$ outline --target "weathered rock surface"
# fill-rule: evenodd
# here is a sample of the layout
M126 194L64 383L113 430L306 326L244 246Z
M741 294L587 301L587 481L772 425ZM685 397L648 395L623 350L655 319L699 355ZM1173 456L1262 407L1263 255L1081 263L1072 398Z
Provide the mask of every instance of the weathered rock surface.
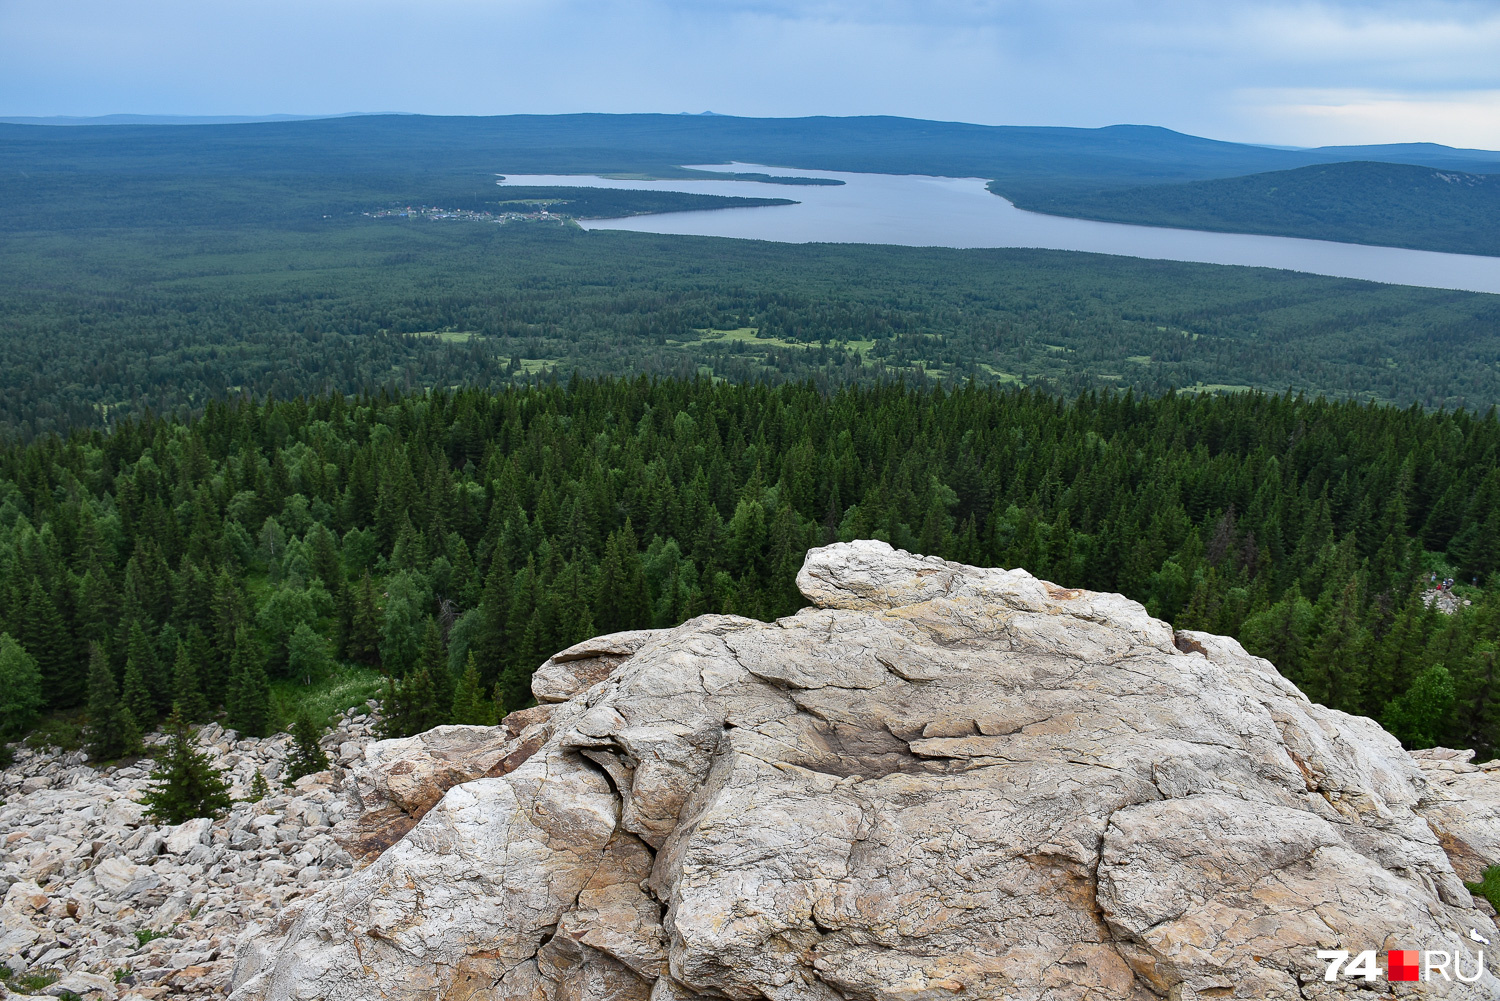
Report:
M1453 800L1375 723L1311 704L1271 666L1224 637L1173 631L1121 596L1062 589L1017 571L975 569L863 542L813 550L797 583L818 606L773 624L709 615L649 638L600 681L545 684L568 699L502 737L509 770L451 786L409 832L364 869L294 904L241 942L234 977L236 1001L407 999L680 999L698 997L888 1001L946 998L1081 999L1330 998L1355 985L1324 983L1317 948L1462 950L1472 972L1476 934L1500 942L1500 932L1466 890L1423 812ZM1493 959L1479 981L1402 984L1403 995L1487 1000L1500 995ZM1471 811L1463 841L1488 852L1493 822Z
M648 642L670 630L632 630L603 635L580 642L552 656L537 669L531 680L532 692L538 702L543 704L564 702L606 678Z
M1486 868L1500 864L1500 759L1477 765L1472 763L1474 751L1434 748L1412 752L1412 756L1429 780L1431 787L1417 809L1438 836L1460 876L1467 882L1479 882Z
M138 801L154 763L149 757L122 767L92 768L81 751L65 755L17 747L17 761L0 774L0 960L14 972L60 977L44 990L55 997L66 991L87 998L223 997L228 991L234 945L250 922L269 921L290 902L314 893L353 868L354 860L334 841L331 830L380 795L362 759L373 721L362 708L341 718L323 744L337 763L333 770L304 777L288 790L279 781L290 745L287 736L246 740L213 724L199 731L199 744L234 782L233 795L244 798L257 768L269 780L273 793L257 803L239 803L221 820L198 819L174 826L152 825ZM148 739L148 754L165 739L155 734Z

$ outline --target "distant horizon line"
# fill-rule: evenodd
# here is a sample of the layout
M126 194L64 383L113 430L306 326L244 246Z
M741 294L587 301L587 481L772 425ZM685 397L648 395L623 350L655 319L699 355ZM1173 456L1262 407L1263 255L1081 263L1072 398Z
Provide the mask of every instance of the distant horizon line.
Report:
M543 113L513 112L488 115L456 115L398 111L346 112L319 114L217 115L196 115L121 113L91 116L52 115L48 116L0 116L0 123L57 127L116 125L202 125L269 124L365 117L500 118L517 116L558 117L587 114L628 116L635 115L662 115L672 117L706 117L783 118L790 120L810 118L908 118L901 115L833 115L737 116L707 110L699 112L579 112ZM987 128L1051 128L1093 131L1116 128L1145 128L1160 129L1211 141L1287 151L1311 151L1323 149L1350 149L1401 146L1425 146L1457 151L1500 154L1500 150L1488 150L1477 147L1456 147L1424 140L1385 143L1331 144L1324 146L1306 146L1213 139L1159 125L1121 122L1103 126L999 126L953 120L952 124L964 124ZM940 119L909 118L914 121L948 121Z

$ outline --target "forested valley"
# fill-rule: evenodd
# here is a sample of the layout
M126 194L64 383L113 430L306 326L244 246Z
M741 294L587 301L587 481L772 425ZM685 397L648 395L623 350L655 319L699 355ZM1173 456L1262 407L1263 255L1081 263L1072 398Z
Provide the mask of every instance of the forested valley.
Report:
M108 423L150 409L186 416L215 399L457 386L504 388L540 374L711 376L739 381L817 380L824 387L895 379L1020 384L1073 394L1092 388L1286 391L1437 407L1484 408L1500 400L1500 297L1336 279L1286 272L1029 250L966 251L849 245L794 245L564 229L559 226L353 217L290 228L267 226L28 231L0 241L0 334L8 348L0 364L0 431L23 436Z
M117 754L175 704L194 721L222 712L225 724L252 735L285 725L292 714L377 695L385 700L388 733L412 733L442 722L483 722L529 703L528 676L550 653L598 632L673 624L709 611L772 619L804 604L793 582L807 547L862 537L974 564L1023 568L1062 585L1123 592L1180 627L1226 632L1272 660L1314 700L1379 719L1410 746L1500 747L1494 663L1500 624L1500 424L1495 417L1254 393L1220 396L1089 391L1070 402L1040 391L998 387L754 385L646 377L485 389L210 403L192 420L144 416L7 445L0 454L0 711L8 740L36 725L59 742L85 720L95 749ZM1445 615L1420 599L1434 576L1459 578L1460 613Z

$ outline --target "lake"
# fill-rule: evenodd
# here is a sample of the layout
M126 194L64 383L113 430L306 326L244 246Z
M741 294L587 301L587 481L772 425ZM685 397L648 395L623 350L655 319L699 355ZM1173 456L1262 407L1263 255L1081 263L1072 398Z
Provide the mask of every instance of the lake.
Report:
M960 248L1042 248L1204 263L1264 267L1395 284L1500 293L1500 257L1473 256L1282 237L1148 227L1065 218L1024 211L986 190L984 179L817 171L739 163L693 167L705 171L778 173L843 180L839 186L791 186L733 180L620 180L578 175L507 175L501 185L590 186L797 199L796 205L685 212L581 222L584 228L793 242L865 243Z

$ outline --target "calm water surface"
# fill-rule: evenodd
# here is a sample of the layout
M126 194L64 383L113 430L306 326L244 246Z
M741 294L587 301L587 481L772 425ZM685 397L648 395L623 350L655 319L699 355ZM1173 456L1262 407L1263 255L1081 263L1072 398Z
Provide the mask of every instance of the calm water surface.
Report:
M845 181L841 186L790 186L727 180L616 180L580 175L508 175L502 184L625 188L797 199L797 205L674 213L582 222L584 228L793 242L867 243L960 248L1043 248L1204 263L1266 267L1397 284L1500 293L1500 257L1460 255L1292 238L1147 227L1064 218L1025 211L986 191L983 179L817 171L739 164L697 166L700 170L794 174Z

